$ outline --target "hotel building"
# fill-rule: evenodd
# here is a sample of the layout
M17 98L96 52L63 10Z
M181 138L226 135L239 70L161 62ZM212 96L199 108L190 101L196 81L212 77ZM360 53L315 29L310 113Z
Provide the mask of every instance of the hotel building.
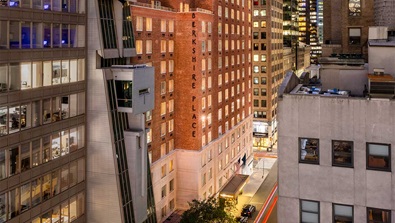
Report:
M43 0L28 1L0 0L0 222L30 222L34 223L45 222L86 222L86 140L86 107L85 103L86 91L86 66L87 56L85 35L87 14L84 0L77 1Z
M162 222L176 210L185 210L189 208L187 201L194 199L201 199L220 194L222 189L236 174L250 174L252 166L252 146L251 69L251 2L243 0L196 0L184 1L165 0L161 1L133 1L131 8L136 44L136 57L132 59L132 64L146 64L155 67L155 107L146 113L146 127L148 131L148 151L151 167L157 219Z
M287 222L291 219L297 219L301 222L327 222L329 218L334 222L393 222L395 210L393 204L395 192L392 182L395 156L392 148L395 143L394 127L395 89L395 70L390 58L394 57L394 40L376 37L369 41L369 65L367 69L362 58L321 58L320 79L308 79L303 84L293 73L288 73L280 90L282 95L279 104L279 166L279 183L278 222ZM384 31L379 35L386 36L386 29L372 33Z
M253 35L252 42L253 51L252 55L253 59L252 64L253 68L253 109L254 115L253 126L254 140L253 144L255 149L270 148L277 140L276 136L277 128L276 115L277 117L277 93L278 87L282 81L283 75L283 1L263 1L253 0L253 26L252 31Z

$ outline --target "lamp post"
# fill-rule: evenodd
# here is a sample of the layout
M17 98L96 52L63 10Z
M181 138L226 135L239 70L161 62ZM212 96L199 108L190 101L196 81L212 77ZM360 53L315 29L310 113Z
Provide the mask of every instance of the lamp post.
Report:
M262 159L262 180L264 177L264 157L260 158Z

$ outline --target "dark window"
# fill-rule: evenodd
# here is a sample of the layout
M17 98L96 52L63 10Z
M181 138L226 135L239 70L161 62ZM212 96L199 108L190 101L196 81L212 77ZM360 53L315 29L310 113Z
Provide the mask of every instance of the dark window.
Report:
M333 222L336 223L353 223L353 206L347 205L333 204Z
M259 107L259 100L254 100L254 107Z
M367 143L367 153L366 151L367 157L367 169L375 170L390 171L391 171L391 148L389 144L371 143Z
M369 208L368 206L367 211L367 219L368 223L390 223L391 221L391 211L389 210L378 209L374 208Z
M319 141L318 139L308 138L299 138L299 162L302 163L319 164Z
M258 43L254 43L253 48L253 50L259 50L259 44Z
M258 88L254 88L253 91L254 96L259 96L259 89Z
M340 166L353 167L353 142L349 141L345 141L333 140L332 143L332 165L336 166Z
M258 39L259 37L259 33L257 32L253 32L253 39Z
M261 43L261 50L266 50L266 44L265 43Z
M266 84L267 82L267 81L266 77L262 77L261 80L261 84Z
M305 223L303 222L315 223L319 223L320 221L320 207L319 202L315 201L305 200L300 200L300 222Z
M349 28L349 44L352 45L361 45L361 28Z
M266 96L267 95L267 91L266 88L262 88L261 91L261 96Z
M101 31L103 40L104 48L107 49L117 48L115 25L113 13L113 1L100 0L98 1L99 15L100 13Z
M261 107L266 107L267 105L267 104L266 100L261 100Z
M118 107L127 107L132 108L132 81L115 81L116 93L117 99L117 103Z
M266 39L266 32L261 32L261 39Z
M134 48L134 38L132 29L132 25L130 9L129 3L126 0L123 4L123 35L122 40L123 38L123 44L124 48Z

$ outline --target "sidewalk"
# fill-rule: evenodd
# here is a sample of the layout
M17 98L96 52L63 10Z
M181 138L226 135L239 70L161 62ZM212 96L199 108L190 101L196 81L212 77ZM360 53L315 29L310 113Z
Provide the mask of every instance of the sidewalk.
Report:
M239 216L244 205L250 203L256 206L257 210L256 209L256 213L259 212L260 207L251 202L254 196L265 180L268 175L270 170L277 159L275 158L264 158L259 160L258 160L255 167L254 168L254 172L250 175L250 179L248 183L244 186L243 191L243 192L238 198L238 203L236 206L237 212L236 210L235 216ZM264 166L264 169L261 168ZM263 200L262 203L264 202Z

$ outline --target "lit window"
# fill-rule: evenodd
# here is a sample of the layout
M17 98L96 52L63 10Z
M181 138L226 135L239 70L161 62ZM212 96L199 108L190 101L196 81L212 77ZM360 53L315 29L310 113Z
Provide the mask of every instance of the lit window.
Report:
M146 18L146 31L152 31L152 18Z
M136 54L142 54L143 50L142 47L143 41L141 40L136 40Z
M162 116L166 114L166 102L162 102L161 105L161 114Z
M174 70L174 60L169 60L169 71L171 74Z
M138 16L137 18L136 16L136 31L143 31L143 18Z
M166 20L161 20L161 32L166 32Z
M173 92L174 90L174 80L169 80L169 92Z
M168 45L169 49L168 49L170 53L174 52L174 41L173 40L169 40Z
M161 132L160 130L161 136L165 136L166 134L166 122L162 123L161 124L161 130L160 128Z
M166 40L161 40L161 53L166 53Z
M151 54L152 52L152 40L146 40L146 52L147 54Z
M360 16L361 14L361 0L349 0L349 15L352 16Z
M169 20L168 23L169 28L169 32L172 33L174 32L174 21L173 20Z
M165 74L166 72L166 61L161 61L161 65L160 70L161 68L161 74Z
M172 120L169 120L169 126L168 129L169 127L168 131L170 132L173 132L174 128L174 119L170 119Z
M174 111L174 99L170 99L172 100L169 100L169 113L170 113Z

